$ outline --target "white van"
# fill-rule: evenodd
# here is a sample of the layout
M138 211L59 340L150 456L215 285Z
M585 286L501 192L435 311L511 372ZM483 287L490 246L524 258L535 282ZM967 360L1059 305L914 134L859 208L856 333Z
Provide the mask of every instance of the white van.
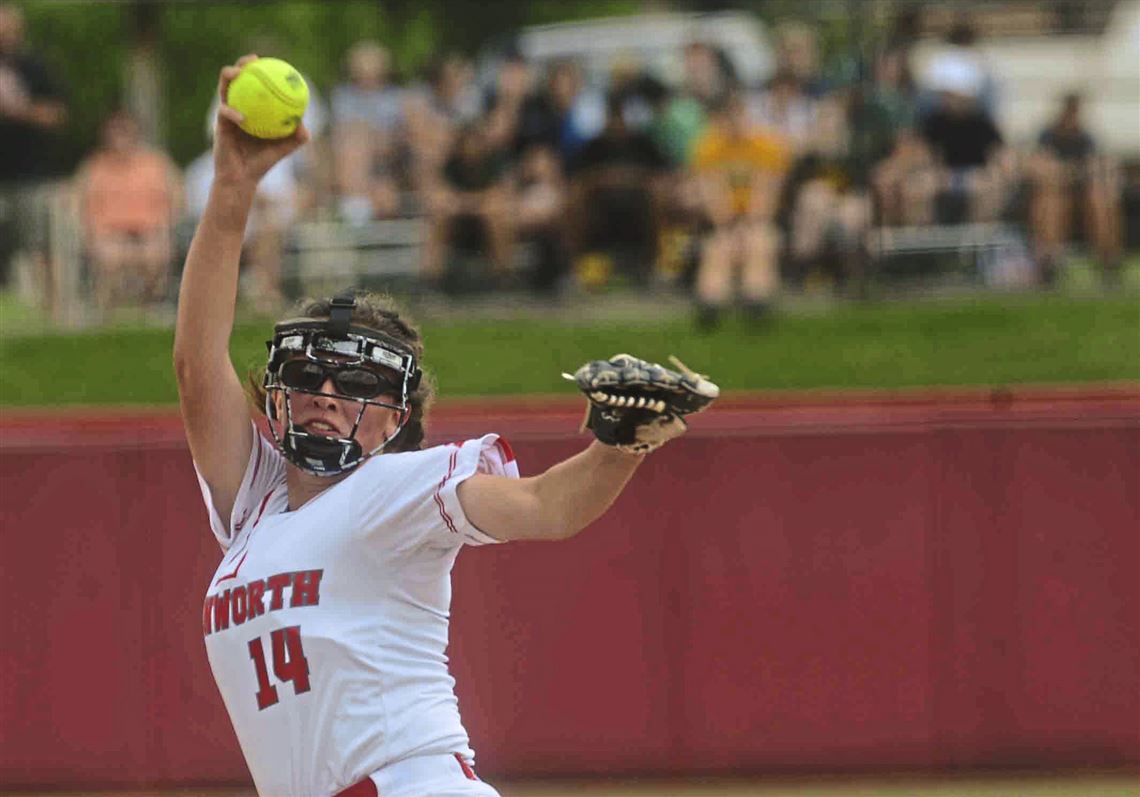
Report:
M596 88L606 85L613 66L620 61L635 59L652 75L671 87L679 86L682 78L684 45L693 41L705 42L721 52L744 85L757 86L771 76L775 67L774 51L763 22L746 12L726 11L703 13L657 13L612 17L528 27L517 31L512 42L528 61L540 68L557 59L573 59L579 63L588 82ZM477 67L480 83L486 86L492 85L505 48L490 46L478 57Z

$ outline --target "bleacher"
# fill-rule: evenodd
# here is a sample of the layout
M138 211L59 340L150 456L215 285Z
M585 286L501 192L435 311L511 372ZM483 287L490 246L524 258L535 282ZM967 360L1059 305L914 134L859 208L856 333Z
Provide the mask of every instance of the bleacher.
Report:
M872 229L868 243L874 277L878 282L939 279L944 282L959 282L990 287L1017 287L1032 284L1034 273L1023 234L1017 226L1004 222L922 226L882 227Z
M283 279L286 295L316 295L349 283L371 286L413 282L419 270L425 230L425 220L417 217L373 221L363 224L351 224L335 220L302 221L294 225L286 244Z

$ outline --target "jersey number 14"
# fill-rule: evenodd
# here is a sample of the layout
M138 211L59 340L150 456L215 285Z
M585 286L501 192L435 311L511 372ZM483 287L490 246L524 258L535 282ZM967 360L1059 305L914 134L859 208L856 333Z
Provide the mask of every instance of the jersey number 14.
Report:
M279 681L292 681L295 695L310 691L309 668L302 646L299 626L291 626L272 631L270 637L273 671ZM254 662L259 688L256 697L259 710L263 710L279 702L277 687L270 683L264 649L261 636L248 642L250 657Z

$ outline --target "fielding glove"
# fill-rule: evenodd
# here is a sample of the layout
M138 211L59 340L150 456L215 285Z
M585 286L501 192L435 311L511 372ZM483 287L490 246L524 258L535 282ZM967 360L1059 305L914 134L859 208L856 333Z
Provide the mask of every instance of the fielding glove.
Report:
M589 402L584 427L592 430L599 441L630 453L649 453L687 430L685 415L703 410L720 395L718 386L671 356L670 361L680 370L676 371L624 354L618 354L607 360L592 361L582 366L572 375L563 373L564 377L574 382Z

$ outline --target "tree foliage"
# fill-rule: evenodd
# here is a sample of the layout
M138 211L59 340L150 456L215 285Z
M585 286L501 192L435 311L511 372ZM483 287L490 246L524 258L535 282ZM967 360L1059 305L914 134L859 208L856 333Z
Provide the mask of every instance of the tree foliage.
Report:
M27 12L30 42L67 86L72 121L61 143L63 162L72 167L95 143L100 122L124 97L128 59L138 40L139 21L145 17L155 36L155 54L165 95L161 143L183 164L206 148L206 118L220 66L251 50L282 57L300 67L324 97L341 78L344 52L360 38L375 38L391 50L395 72L401 80L413 80L433 57L452 51L474 55L480 48L522 26L657 10L713 10L730 7L748 9L770 22L794 17L817 25L825 57L847 56L855 30L865 37L900 0L634 0L269 0L16 0Z
M69 124L58 142L60 162L66 166L74 166L96 139L99 125L110 109L120 102L128 51L124 7L116 5L20 3L26 14L28 44L49 66L54 76L63 84L69 107Z
M248 51L285 58L302 70L324 97L342 77L344 53L358 39L375 38L390 49L396 74L402 81L415 78L433 57L450 51L474 55L482 45L522 25L635 12L644 4L638 0L495 0L490 4L460 0L251 0L244 2L157 0L59 0L50 3L17 0L27 14L30 44L67 86L72 121L61 143L63 161L71 168L95 145L101 120L124 99L129 55L137 43L140 15L145 14L155 36L155 54L165 94L161 143L184 165L207 147L206 118L220 67Z

